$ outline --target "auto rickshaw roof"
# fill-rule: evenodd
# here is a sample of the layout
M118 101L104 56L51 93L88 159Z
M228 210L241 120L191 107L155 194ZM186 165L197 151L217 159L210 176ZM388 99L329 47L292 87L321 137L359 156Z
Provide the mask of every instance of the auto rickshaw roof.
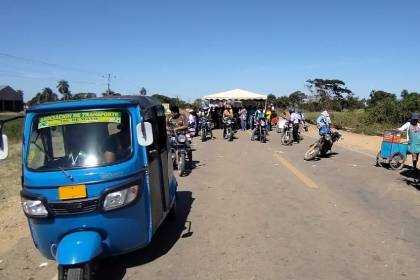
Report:
M113 96L111 97L105 97L99 98L87 99L64 101L47 102L42 104L35 105L28 108L27 112L42 112L59 111L76 110L92 108L124 107L131 105L139 105L142 112L143 117L146 119L152 118L154 116L153 112L155 112L159 115L164 114L164 109L160 102L156 99L152 97L146 96Z

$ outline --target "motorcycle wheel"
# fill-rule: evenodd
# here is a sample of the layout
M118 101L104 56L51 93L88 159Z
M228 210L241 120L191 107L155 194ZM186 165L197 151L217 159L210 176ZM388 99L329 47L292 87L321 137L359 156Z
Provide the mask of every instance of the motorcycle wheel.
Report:
M266 132L267 131L263 130L262 129L260 137L260 141L261 143L265 143L266 141Z
M58 269L59 271L58 276L58 280L90 280L91 278L91 272L90 265L88 264L83 265L85 266L77 267L67 267L59 266Z
M281 141L282 145L291 145L293 140L290 134L290 132L286 131L281 138Z
M207 137L207 134L205 129L202 129L201 132L201 138L202 142L205 142Z
M304 159L304 160L308 160L306 161L312 160L317 156L319 152L319 148L318 145L313 145L305 152Z
M404 165L404 160L403 156L399 153L393 155L392 156L389 163L392 170L397 170L402 169L402 168Z
M185 156L186 155L182 154L179 159L178 166L178 170L179 176L183 176L185 173L186 163L185 159Z

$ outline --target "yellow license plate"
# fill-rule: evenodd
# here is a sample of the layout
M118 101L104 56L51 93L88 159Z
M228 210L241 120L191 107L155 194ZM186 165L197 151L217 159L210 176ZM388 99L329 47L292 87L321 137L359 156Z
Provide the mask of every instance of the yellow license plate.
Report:
M65 186L59 187L58 191L60 200L67 200L72 199L87 198L86 187L85 185L75 185L73 186Z

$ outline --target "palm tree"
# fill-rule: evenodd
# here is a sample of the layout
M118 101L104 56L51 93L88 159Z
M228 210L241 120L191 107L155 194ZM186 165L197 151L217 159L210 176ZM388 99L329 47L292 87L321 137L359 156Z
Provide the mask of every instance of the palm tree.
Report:
M60 80L57 85L57 88L60 93L63 97L62 96L62 100L70 100L71 98L71 93L70 93L68 81L64 80Z
M41 95L40 97L41 101L40 103L52 101L56 101L57 99L57 95L49 88L47 87L42 90Z

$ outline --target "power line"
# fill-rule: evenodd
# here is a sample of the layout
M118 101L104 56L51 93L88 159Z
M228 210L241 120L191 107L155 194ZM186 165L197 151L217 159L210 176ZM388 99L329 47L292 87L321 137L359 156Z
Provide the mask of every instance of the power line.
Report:
M45 65L46 66L64 69L69 70L75 72L87 73L97 75L102 75L96 72L90 71L83 69L72 67L67 66L54 63L52 63L36 59L18 56L6 53L0 52L0 56L5 57L12 59L23 61L28 63Z

